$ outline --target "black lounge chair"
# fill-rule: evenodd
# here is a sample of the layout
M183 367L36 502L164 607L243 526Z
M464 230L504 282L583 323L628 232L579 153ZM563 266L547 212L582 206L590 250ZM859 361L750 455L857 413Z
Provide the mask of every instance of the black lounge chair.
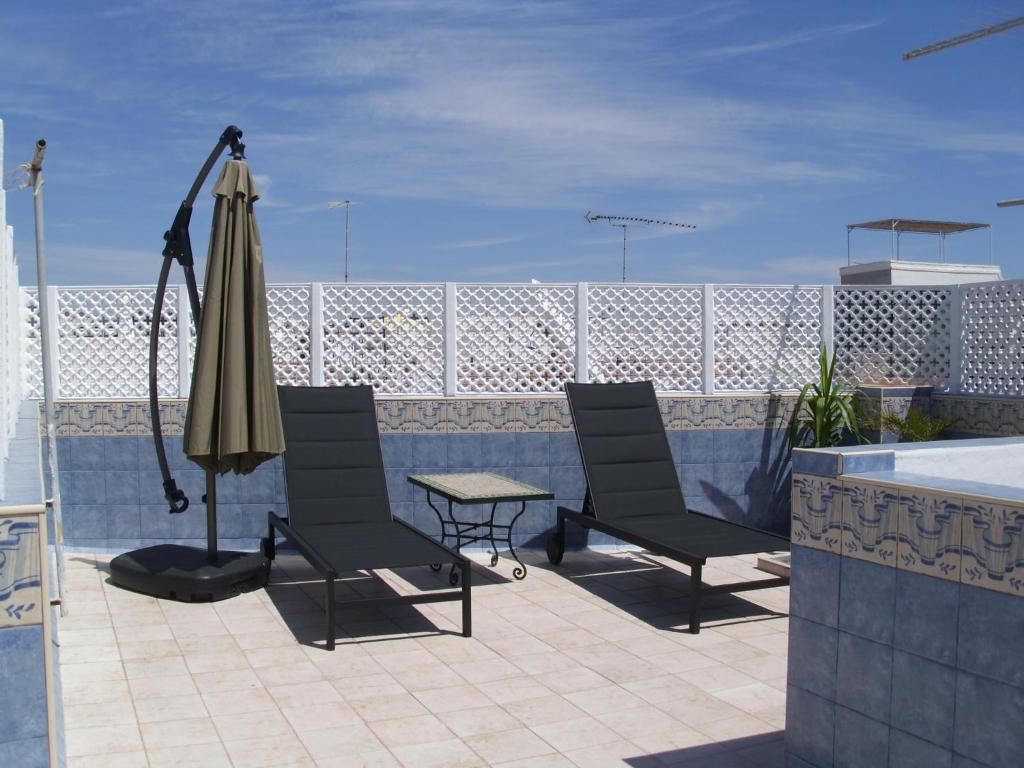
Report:
M789 580L782 577L710 586L702 584L702 567L710 557L789 550L789 539L687 509L652 383L648 382L614 384L565 384L587 481L587 490L582 512L559 506L557 510L557 528L548 538L547 553L551 564L560 564L565 551L565 521L593 529L690 566L689 632L698 634L701 593L729 593L785 585Z
M269 512L269 537L263 540L264 553L273 560L277 531L325 578L326 648L335 649L335 580L341 572L427 565L438 568L445 562L461 569L461 589L430 592L410 596L347 601L336 605L437 602L462 599L462 635L471 636L471 576L469 560L392 515L389 501L372 386L334 387L330 388L278 386L286 447L284 463L288 508L286 519Z

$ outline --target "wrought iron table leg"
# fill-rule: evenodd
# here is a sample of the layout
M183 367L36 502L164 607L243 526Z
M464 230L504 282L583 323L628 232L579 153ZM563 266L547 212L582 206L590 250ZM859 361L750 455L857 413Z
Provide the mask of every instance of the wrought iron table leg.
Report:
M461 552L462 542L462 530L458 523L453 516L453 502L449 498L448 503L448 517L455 529L456 543L456 552ZM456 586L459 581L459 570L454 562L449 570L449 585Z
M430 490L428 488L427 493L427 503L437 516L440 526L440 542L443 546L446 539L446 529L445 522L441 513L435 506L432 499ZM443 568L441 563L430 564L431 571L438 572Z
M492 506L489 522L489 539L492 546L492 554L490 564L492 568L498 563L498 554L496 544L494 537L494 526L496 509L498 505L496 501Z
M518 580L524 579L528 570L516 553L512 540L512 534L515 522L525 511L527 502L523 501L520 510L512 519L509 524L507 532L507 541L509 548L509 552L518 565L513 570L513 577Z

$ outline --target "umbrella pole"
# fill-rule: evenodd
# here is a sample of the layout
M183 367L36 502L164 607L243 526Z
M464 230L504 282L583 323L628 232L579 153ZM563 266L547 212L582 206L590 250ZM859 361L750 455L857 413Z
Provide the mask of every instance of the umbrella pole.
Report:
M206 492L205 499L207 511L207 532L208 544L207 549L209 561L215 561L218 557L218 544L216 498L216 473L211 470L206 470Z

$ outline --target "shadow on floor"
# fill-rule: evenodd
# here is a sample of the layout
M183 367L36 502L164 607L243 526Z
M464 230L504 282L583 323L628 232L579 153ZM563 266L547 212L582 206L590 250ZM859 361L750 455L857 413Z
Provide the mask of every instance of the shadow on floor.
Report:
M668 765L683 768L781 768L785 764L784 750L784 730L708 744L639 756L622 758L624 763L635 768L663 768Z
M631 552L627 555L589 551L584 554L568 552L560 566L536 565L563 575L577 585L621 610L659 630L688 633L689 573L666 566L644 552ZM701 603L701 627L710 627L780 618L789 615L784 611L773 610L755 601L758 591L744 593L703 595ZM751 577L764 578L768 576L751 568ZM741 577L731 577L727 581L737 581Z
M450 634L461 636L461 584L451 587L447 566L435 572L427 566L388 569L388 581L375 571L361 571L341 574L335 584L337 606L335 617L338 644L388 641L400 637ZM301 644L323 648L325 632L323 580L300 556L279 550L266 592L283 621ZM374 604L377 600L453 589L455 600L429 604ZM510 581L496 571L474 562L472 570L473 586ZM423 609L437 606L450 606L449 611Z

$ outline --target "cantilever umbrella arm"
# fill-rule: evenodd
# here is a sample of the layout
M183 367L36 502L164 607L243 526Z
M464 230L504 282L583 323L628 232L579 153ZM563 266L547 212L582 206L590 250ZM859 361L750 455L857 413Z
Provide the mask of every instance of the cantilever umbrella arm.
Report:
M149 351L149 403L154 442L163 482L164 493L172 514L187 511L189 501L184 491L178 488L170 472L163 440L159 411L158 366L159 333L165 294L172 262L176 261L182 266L189 296L192 318L199 333L201 309L198 289L193 267L194 263L189 231L189 227L194 203L203 185L225 148L230 146L233 159L244 159L245 145L241 143L242 130L230 124L224 131L197 176L186 197L181 204L168 231L163 235L166 243L162 253L163 261L155 296L151 325ZM178 318L178 322L186 322L186 318Z

